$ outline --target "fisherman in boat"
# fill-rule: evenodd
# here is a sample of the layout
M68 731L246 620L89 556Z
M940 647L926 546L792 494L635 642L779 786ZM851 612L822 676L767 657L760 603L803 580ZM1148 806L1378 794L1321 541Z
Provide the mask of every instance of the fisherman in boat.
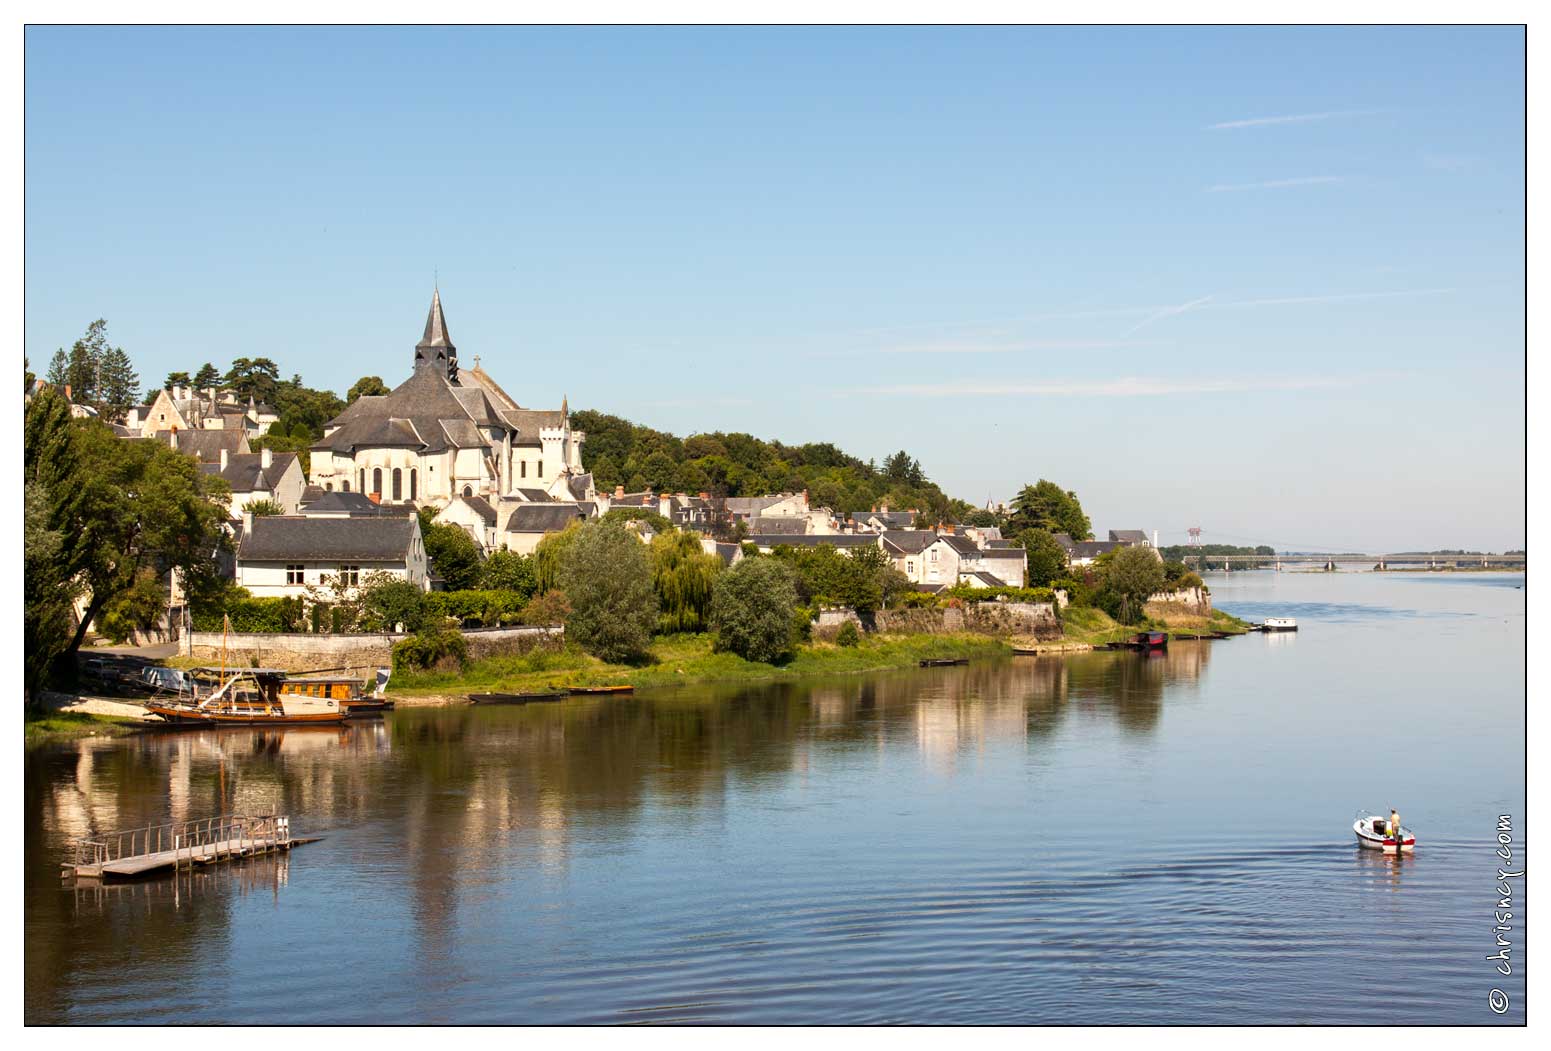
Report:
M1397 853L1403 845L1403 841L1401 837L1401 829L1400 820L1396 809L1392 807L1390 812L1389 829L1390 834L1395 838Z

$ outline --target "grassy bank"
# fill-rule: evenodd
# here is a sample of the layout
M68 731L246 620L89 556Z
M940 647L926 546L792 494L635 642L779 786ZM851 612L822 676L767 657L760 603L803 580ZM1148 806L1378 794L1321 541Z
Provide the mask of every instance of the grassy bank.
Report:
M1216 633L1242 634L1248 631L1247 623L1223 611L1213 609L1209 617L1168 611L1146 619L1139 625L1121 625L1100 609L1089 607L1069 607L1062 612L1062 624L1066 640L1097 646L1131 637L1139 630L1166 630L1172 635L1195 635Z
M986 636L960 635L865 636L856 648L817 643L802 645L791 659L779 665L748 661L729 653L714 653L709 635L674 635L654 639L650 660L640 665L609 664L571 648L559 652L538 651L519 657L499 657L471 662L461 673L433 672L396 672L389 692L395 695L453 695L471 692L525 692L577 685L628 684L641 688L702 682L782 680L914 666L922 659L991 657L1010 653L1007 642Z
M144 727L144 722L135 718L82 712L53 711L49 712L29 712L25 714L24 729L25 743L29 745L94 736L120 736L130 734Z

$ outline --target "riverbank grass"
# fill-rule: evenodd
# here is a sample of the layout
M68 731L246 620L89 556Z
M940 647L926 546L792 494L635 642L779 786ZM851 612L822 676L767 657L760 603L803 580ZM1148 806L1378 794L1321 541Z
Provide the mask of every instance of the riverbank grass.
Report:
M804 643L789 660L776 665L749 661L730 653L716 653L709 634L663 636L653 640L649 659L639 665L609 664L571 647L558 651L534 651L526 655L489 658L470 662L461 672L396 671L389 693L407 696L458 694L468 692L536 692L578 685L628 684L640 688L706 682L785 680L912 666L925 659L993 657L1011 653L1005 640L968 634L892 636L865 636L855 647L842 647L827 643Z
M85 712L63 711L38 712L28 711L24 717L24 738L27 745L95 736L124 736L144 727L144 721L133 718Z
M1140 625L1121 625L1103 611L1097 608L1068 606L1062 613L1062 625L1066 641L1100 647L1107 643L1127 640L1142 630L1167 631L1173 637L1204 635L1216 633L1243 634L1249 631L1248 623L1221 610L1213 609L1208 616L1169 611L1145 618Z

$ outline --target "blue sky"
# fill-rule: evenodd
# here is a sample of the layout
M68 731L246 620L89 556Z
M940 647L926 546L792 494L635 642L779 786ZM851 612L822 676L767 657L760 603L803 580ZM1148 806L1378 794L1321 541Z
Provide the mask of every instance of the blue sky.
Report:
M678 433L738 429L791 442L828 440L866 458L906 447L949 492L979 503L1045 476L1077 490L1098 528L1156 528L1167 543L1199 524L1206 540L1304 547L1522 546L1524 539L1524 77L1522 33L1491 29L212 30L31 28L26 35L26 353L37 368L100 315L153 386L170 371L259 354L341 393L360 375L405 378L436 275L461 359L477 356L524 405L596 408Z

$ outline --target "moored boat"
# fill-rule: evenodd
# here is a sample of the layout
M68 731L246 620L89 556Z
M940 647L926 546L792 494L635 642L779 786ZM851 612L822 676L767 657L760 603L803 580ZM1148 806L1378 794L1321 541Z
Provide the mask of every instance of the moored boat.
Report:
M967 658L939 658L937 659L923 659L919 661L919 666L923 668L931 667L966 665L970 662Z
M1267 632L1295 632L1299 629L1295 618L1267 618L1261 626L1261 630Z
M1413 832L1402 825L1392 828L1388 819L1381 816L1360 814L1352 826L1360 846L1367 849L1381 850L1386 853L1413 852L1415 845L1415 837Z
M500 704L523 704L536 702L557 701L564 699L568 694L564 691L550 691L546 692L506 693L495 692L467 694L470 703L487 705Z
M188 689L174 695L153 697L145 703L146 710L172 726L271 725L325 725L343 723L348 714L334 698L282 695L280 687L288 675L284 670L259 668L228 671L207 668L194 670L190 676Z
M378 668L375 686L369 694L364 681L350 677L310 675L286 679L281 686L281 694L287 696L333 698L348 714L365 714L390 710L394 705L385 698L385 689L391 673L388 668Z
M1136 634L1134 641L1137 647L1143 649L1151 649L1166 648L1168 644L1168 633L1159 631L1144 631Z
M635 690L633 685L625 684L617 685L597 685L575 686L569 687L569 693L574 694L586 695L595 694L618 694L631 693Z

